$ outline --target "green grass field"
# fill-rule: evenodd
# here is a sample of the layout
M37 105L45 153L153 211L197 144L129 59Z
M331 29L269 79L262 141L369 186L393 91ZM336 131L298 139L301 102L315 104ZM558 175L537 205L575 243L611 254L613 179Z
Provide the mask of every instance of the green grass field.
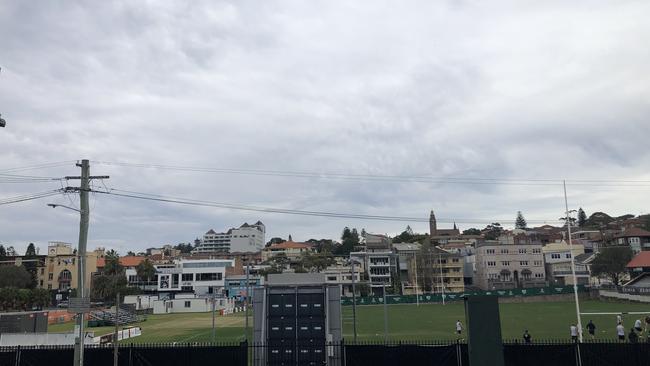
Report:
M444 305L439 304L413 305L388 305L388 331L390 340L433 340L456 339L455 322L459 319L465 326L464 306L461 301ZM574 302L539 302L537 303L509 303L500 305L500 316L503 339L520 339L524 329L528 329L534 339L569 339L569 326L576 321ZM357 306L357 331L359 340L381 340L384 336L383 306ZM590 300L580 302L582 312L599 312L650 311L650 304L603 302ZM612 315L582 316L583 328L591 318L596 325L597 337L603 339L615 339L616 316ZM352 339L352 308L347 306L343 308L344 324L344 334L346 339ZM627 329L632 326L634 319L643 317L640 315L627 315L622 318Z
M390 340L435 340L456 339L455 322L459 319L465 324L463 303L456 302L451 304L393 305L388 306L388 331ZM511 303L499 305L503 339L519 339L524 329L528 329L534 339L569 339L569 326L576 320L574 302L541 302L539 303ZM142 336L124 341L128 343L191 342L209 342L211 338L211 313L206 313L150 315L146 321L139 324L142 329ZM357 306L357 328L358 340L382 340L384 336L384 306ZM244 339L244 320L243 313L216 317L216 341L238 341ZM650 305L631 303L603 302L593 300L581 301L581 312L609 312L650 311ZM615 334L616 317L612 315L599 315L597 316L583 316L583 327L591 318L597 326L597 338L602 339L613 339ZM346 306L342 308L344 338L348 340L353 339L352 307ZM73 329L73 323L50 325L49 332L67 332ZM97 335L107 334L113 331L112 327L88 328ZM623 318L627 330L632 326L634 319L643 317L640 315L628 315ZM251 314L250 327L253 324Z

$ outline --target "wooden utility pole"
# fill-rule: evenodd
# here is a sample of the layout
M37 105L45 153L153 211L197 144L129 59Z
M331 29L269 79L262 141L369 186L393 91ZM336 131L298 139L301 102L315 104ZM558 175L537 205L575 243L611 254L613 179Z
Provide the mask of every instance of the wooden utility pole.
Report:
M89 311L89 292L85 283L86 267L86 253L89 223L89 199L90 185L89 183L91 179L108 179L108 176L90 176L90 167L89 160L85 159L76 165L81 168L81 176L66 176L65 180L74 180L79 179L81 183L79 188L73 187L67 187L65 191L70 192L78 191L80 195L80 220L79 239L77 253L77 295L73 305L73 301L70 301L70 307L69 311L74 311L77 315L75 328L76 334L73 360L75 366L83 366L84 358L84 314Z

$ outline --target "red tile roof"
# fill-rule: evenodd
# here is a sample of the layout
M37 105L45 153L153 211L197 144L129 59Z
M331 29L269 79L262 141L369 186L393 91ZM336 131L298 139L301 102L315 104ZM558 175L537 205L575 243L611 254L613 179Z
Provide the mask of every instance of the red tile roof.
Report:
M125 267L134 267L136 266L146 259L146 257L142 256L123 256L125 257L120 257L119 260L120 264ZM105 260L103 257L97 259L97 267L101 268L105 266Z
M269 247L271 249L308 249L313 247L309 244L296 242L291 241L287 241L287 242L280 243L278 244L274 244Z
M627 229L620 233L615 236L616 238L623 237L650 237L650 232L636 227L632 227L632 228Z
M643 251L638 254L628 263L626 267L629 268L650 267L650 251Z

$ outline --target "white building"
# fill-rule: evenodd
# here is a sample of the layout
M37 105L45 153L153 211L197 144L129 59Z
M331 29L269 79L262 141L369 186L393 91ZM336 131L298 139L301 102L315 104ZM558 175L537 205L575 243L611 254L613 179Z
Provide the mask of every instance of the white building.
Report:
M220 293L223 289L225 285L225 276L226 268L234 266L234 260L214 259L202 259L198 260L184 259L175 261L173 265L163 265L157 266L158 278L157 291L162 292L192 292L197 295L213 294Z
M341 296L352 296L352 286L353 280L352 267L349 265L333 265L320 272L326 276L326 283L333 284L339 284L341 287ZM359 284L361 280L360 272L363 269L358 266L355 266L354 275L354 283ZM357 287L357 292L359 291Z
M223 298L196 297L195 295L177 295L172 299L159 299L153 301L153 313L156 314L183 313L207 312L212 310L212 301L215 301L215 310L219 311L223 309L230 310L234 307L234 300Z
M547 279L554 285L569 285L573 284L573 278L571 266L571 259L584 254L584 246L580 244L574 244L570 246L564 241L560 242L550 243L543 247L542 251L544 255ZM574 264L574 268L578 284L589 284L590 277L590 273L586 265L582 264Z
M265 244L265 225L260 221L252 225L245 223L238 228L231 228L226 232L218 233L211 229L205 233L201 242L193 251L193 253L221 253L244 252L257 252L263 249Z
M397 268L398 256L391 251L384 251L382 252L354 252L350 253L350 257L363 265L368 277L370 286L372 291L377 294L381 293L384 286L388 288L393 285L392 281L393 277L398 278Z

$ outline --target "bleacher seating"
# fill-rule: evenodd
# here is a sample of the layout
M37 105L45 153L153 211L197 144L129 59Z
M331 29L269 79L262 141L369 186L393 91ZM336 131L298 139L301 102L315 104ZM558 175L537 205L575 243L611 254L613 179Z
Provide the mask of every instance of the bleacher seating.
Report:
M142 315L139 315L131 311L128 307L124 306L120 306L117 314L117 318L114 310L104 310L94 311L90 313L90 317L98 323L102 323L104 325L115 325L117 320L117 325L121 325L134 323L139 322L146 320L146 317Z

